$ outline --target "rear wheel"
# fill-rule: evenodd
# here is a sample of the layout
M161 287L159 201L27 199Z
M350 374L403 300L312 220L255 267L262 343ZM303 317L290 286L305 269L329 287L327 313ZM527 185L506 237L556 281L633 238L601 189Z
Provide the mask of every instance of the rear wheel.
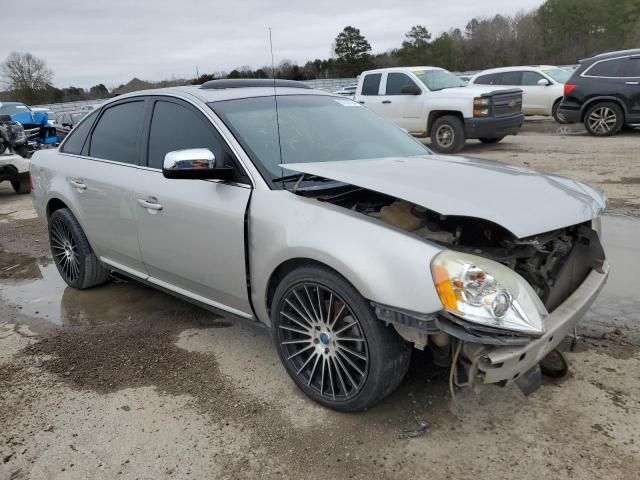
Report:
M498 137L496 138L479 138L480 142L487 144L494 144L499 142L505 137Z
M440 153L451 154L459 152L464 146L466 140L465 135L464 126L462 122L458 117L451 115L446 115L437 119L432 126L430 135L431 141L431 147L436 151Z
M28 181L11 181L11 184L15 192L19 194L25 194L30 192L30 186Z
M562 114L560 114L559 109L561 101L561 99L559 99L553 104L552 111L552 116L557 123L562 124L567 124L566 120Z
M54 261L61 276L69 286L80 289L90 288L104 283L108 280L110 271L104 267L94 253L78 221L69 209L64 208L54 211L49 220L49 234L50 244Z
M342 411L357 411L369 408L392 392L401 382L409 366L410 346L400 338L398 334L377 319L370 305L346 280L327 268L315 266L309 266L294 270L283 279L275 292L271 310L272 326L278 354L288 373L300 389L311 398L328 407Z
M588 109L584 118L584 125L588 133L595 136L610 136L619 132L623 125L624 121L624 114L622 110L617 104L609 102L603 102L592 106Z

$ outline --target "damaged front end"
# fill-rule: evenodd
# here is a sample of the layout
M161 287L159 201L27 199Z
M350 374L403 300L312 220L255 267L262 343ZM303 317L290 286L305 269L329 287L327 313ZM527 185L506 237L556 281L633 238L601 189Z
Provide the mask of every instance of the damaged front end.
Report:
M599 218L525 238L518 238L502 226L478 218L442 215L427 208L390 196L365 189L352 187L331 193L325 193L315 198L367 215L443 247L443 251L431 261L431 272L444 309L439 313L421 314L373 303L378 318L394 327L402 337L420 349L431 348L437 365L451 366L455 383L460 386L472 386L475 382L504 384L518 380L522 389L529 394L533 389L538 363L573 329L595 298L607 279L608 267L599 238Z

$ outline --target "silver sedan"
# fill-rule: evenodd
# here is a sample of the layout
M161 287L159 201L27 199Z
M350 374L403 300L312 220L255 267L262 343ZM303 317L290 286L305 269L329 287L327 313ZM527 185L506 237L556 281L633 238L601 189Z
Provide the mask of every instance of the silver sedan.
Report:
M38 215L48 224L52 254L62 278L73 288L93 288L108 281L111 272L118 272L213 311L268 327L286 371L305 394L332 409L351 411L368 409L398 387L408 369L412 348L431 349L439 365L449 365L456 384L517 382L530 390L540 362L575 326L607 279L608 265L599 240L600 217L606 205L602 195L588 186L569 179L492 162L436 155L397 127L353 101L288 82L233 80L210 82L202 86L145 91L122 96L96 108L73 129L58 150L37 151L31 163L32 197Z

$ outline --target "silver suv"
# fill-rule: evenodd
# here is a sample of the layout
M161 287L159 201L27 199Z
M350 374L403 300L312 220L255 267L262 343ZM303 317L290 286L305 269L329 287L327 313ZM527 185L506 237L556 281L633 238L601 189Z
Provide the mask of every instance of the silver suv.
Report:
M34 207L48 226L53 257L65 282L81 289L103 285L115 271L219 313L270 327L278 353L289 375L306 395L331 408L348 411L367 409L395 389L407 371L412 347L432 349L439 363L449 365L456 383L530 381L537 376L539 361L572 330L604 284L609 269L599 239L600 216L606 206L603 197L592 188L568 179L491 162L436 155L397 127L352 100L282 82L216 81L201 86L145 91L119 97L94 110L74 128L58 149L35 154L31 169Z

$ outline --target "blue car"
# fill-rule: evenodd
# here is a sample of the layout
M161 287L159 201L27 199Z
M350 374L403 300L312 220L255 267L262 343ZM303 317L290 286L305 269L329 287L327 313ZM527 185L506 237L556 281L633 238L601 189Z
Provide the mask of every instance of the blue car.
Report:
M23 127L25 132L27 149L32 152L44 145L55 145L60 141L55 128L48 123L48 117L46 113L42 112L34 112L25 104L18 102L0 102L0 118L9 116L11 121L20 123Z

